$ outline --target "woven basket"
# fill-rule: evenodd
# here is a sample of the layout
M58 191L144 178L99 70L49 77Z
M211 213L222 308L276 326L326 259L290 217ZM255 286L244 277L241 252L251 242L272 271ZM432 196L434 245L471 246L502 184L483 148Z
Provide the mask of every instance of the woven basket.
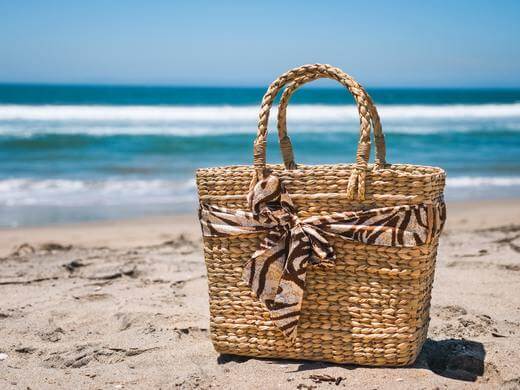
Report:
M311 266L307 273L307 281L296 341L288 340L270 319L269 313L242 280L242 268L259 246L265 235L244 234L239 236L219 237L204 237L204 251L208 274L212 341L217 352L249 356L317 360L364 365L408 365L415 360L425 340L429 321L430 296L438 241L437 236L427 244L410 248L369 245L338 238L330 241L338 258L333 267ZM254 146L254 166L231 166L197 170L197 185L201 203L247 211L246 197L252 180L267 167L282 180L297 209L299 218L351 210L442 201L446 173L440 168L414 165L388 164L385 159L385 142L377 112L370 97L360 85L339 69L328 65L315 64L303 66L286 72L271 84L262 101L257 136ZM360 117L360 137L355 164L344 164L308 166L295 164L290 140L286 132L286 106L293 92L301 85L319 78L335 79L346 87L354 97ZM278 112L278 130L284 165L266 165L265 154L268 116L276 96L285 85ZM375 164L369 164L371 129L373 127L376 153Z

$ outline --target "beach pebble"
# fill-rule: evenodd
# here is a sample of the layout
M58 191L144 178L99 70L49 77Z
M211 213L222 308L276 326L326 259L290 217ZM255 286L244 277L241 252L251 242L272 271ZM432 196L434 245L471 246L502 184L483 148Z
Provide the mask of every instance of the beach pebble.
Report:
M8 357L9 356L5 353L0 353L0 361L6 360Z

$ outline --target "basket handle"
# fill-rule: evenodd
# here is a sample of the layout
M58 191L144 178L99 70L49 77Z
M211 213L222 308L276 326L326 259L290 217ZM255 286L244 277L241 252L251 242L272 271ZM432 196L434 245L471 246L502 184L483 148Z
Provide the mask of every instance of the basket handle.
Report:
M287 133L287 107L292 96L296 90L307 83L322 77L318 74L308 74L296 79L285 88L280 99L278 109L278 118L277 122L279 142L285 167L290 170L296 168L292 144L290 138ZM374 163L376 169L383 169L386 165L386 144L379 116L376 108L370 96L367 93L368 103L374 135L376 150Z
M365 180L370 152L370 133L372 120L371 112L376 112L371 99L364 89L348 75L338 68L323 64L313 64L299 67L288 71L272 82L263 98L260 110L257 135L254 145L254 166L256 174L253 182L264 177L266 170L266 148L267 126L270 110L279 91L286 85L309 75L309 81L321 78L335 79L346 87L355 99L360 117L360 136L356 156L356 162L347 186L347 199L354 199L356 193L359 200L365 200ZM282 153L292 152L292 148L286 147L291 143L283 140ZM375 127L380 125L378 115L373 121ZM288 153L283 160L291 161L295 162ZM379 140L384 144L384 139L379 136Z

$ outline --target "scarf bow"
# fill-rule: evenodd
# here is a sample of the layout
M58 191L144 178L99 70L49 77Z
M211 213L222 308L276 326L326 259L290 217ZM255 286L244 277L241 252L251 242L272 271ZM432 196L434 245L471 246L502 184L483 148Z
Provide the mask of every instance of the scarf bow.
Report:
M373 245L408 247L425 244L435 235L440 233L445 219L445 207L442 201L435 204L425 204L378 208L365 211L336 213L324 216L315 216L301 219L297 216L295 206L279 178L272 173L257 183L248 195L248 202L251 212L240 210L233 210L201 203L199 214L203 235L207 237L219 237L257 233L264 233L265 237L251 259L245 264L242 278L270 312L271 319L289 339L294 340L297 335L297 326L301 310L305 288L306 269L309 265L321 263L331 265L335 260L334 250L326 238L333 236Z

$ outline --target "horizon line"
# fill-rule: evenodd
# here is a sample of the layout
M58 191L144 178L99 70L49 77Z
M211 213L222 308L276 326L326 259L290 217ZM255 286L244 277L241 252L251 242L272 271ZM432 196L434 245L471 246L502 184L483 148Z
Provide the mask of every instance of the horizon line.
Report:
M62 82L13 82L0 80L0 87L5 86L40 87L82 87L93 88L100 87L123 88L162 88L166 89L181 88L218 89L224 88L243 89L256 89L263 88L267 89L268 85L249 84L243 84L239 85L233 84L226 85L220 84L157 84L151 83L149 84L117 83L112 82L108 83L84 83ZM419 89L442 90L520 90L520 85L506 86L501 85L463 86L444 85L436 86L427 85L421 86L412 86L400 85L386 86L370 85L364 87L367 89L393 89L412 90ZM323 86L308 84L305 89L328 90L341 90L345 88L340 85L334 86Z

